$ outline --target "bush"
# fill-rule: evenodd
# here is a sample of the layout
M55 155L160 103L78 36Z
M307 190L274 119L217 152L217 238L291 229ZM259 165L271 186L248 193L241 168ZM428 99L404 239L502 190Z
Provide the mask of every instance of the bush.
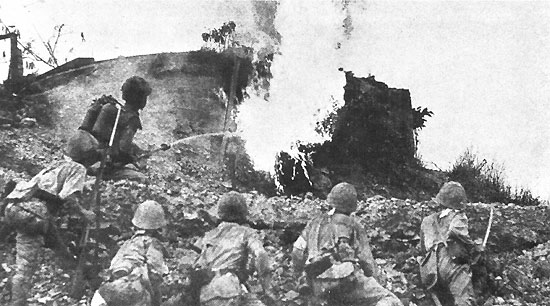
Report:
M493 202L508 203L512 202L524 206L534 206L540 204L540 200L534 197L528 189L513 190L511 186L505 182L504 171L504 167L493 161L489 163L486 159L482 159L468 148L457 160L448 174L450 180L460 182L467 192L470 201L477 202L484 202L489 203Z
M169 61L169 60L168 56L164 53L160 53L162 54L157 54L152 62L148 68L148 74L157 79L161 78L163 76L163 72L167 72L166 71L165 69Z

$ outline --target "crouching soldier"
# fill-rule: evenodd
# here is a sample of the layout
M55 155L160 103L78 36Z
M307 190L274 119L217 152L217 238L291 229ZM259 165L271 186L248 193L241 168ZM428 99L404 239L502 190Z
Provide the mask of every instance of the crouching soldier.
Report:
M19 182L11 192L6 196L5 221L17 232L16 239L16 264L15 275L12 280L12 306L22 306L27 305L27 296L32 286L32 277L38 266L38 258L45 243L45 239L67 266L77 263L75 257L69 252L58 231L55 222L55 218L76 213L81 217L85 217L89 223L94 217L93 213L81 207L82 195L86 178L86 166L69 160L60 162L44 169L27 182Z
M133 143L133 139L137 130L142 129L139 111L146 106L147 100L152 91L150 85L142 77L134 76L127 79L122 86L122 99L127 102L123 105L111 96L104 96L95 100L89 108L81 125L75 135L69 140L67 149L68 155L77 162L86 152L100 148L106 148L109 144L114 128L115 132L110 155L111 161L106 171L107 177L117 178L118 176L133 177L140 179L145 178L136 171L122 170L123 166L127 164L136 164L139 149Z
M422 250L425 254L420 266L421 281L430 292L436 304L466 306L475 305L474 293L470 268L471 259L481 252L481 248L475 245L468 232L468 219L462 210L467 202L466 192L460 183L454 182L448 182L443 185L435 199L438 204L444 207L442 211L430 215L423 220L421 226L421 244Z
M271 263L261 241L257 235L256 231L245 225L247 218L247 206L244 197L236 192L229 192L221 197L218 203L218 213L222 222L214 229L205 234L200 244L202 251L194 266L193 274L201 276L191 276L191 287L200 286L200 306L235 306L248 304L253 305L263 305L263 303L246 288L245 283L249 275L248 268L249 254L254 256L255 268L265 294L273 300L273 295L271 289Z
M162 206L156 202L149 200L139 205L132 220L133 225L137 228L132 238L124 243L112 260L109 270L110 274L109 280L101 285L94 295L91 302L91 306L159 306L162 298L160 288L164 275L169 272L164 260L167 255L166 250L162 244L160 230L167 224Z
M332 211L309 222L301 235L294 244L292 256L296 273L306 272L302 277L302 281L306 283L301 289L301 294L309 295L310 306L327 305L354 305L401 306L402 304L397 297L378 283L374 277L377 272L376 266L370 249L368 237L363 227L350 214L356 210L357 204L357 194L353 185L346 183L340 183L332 188L327 198L327 202L333 207Z

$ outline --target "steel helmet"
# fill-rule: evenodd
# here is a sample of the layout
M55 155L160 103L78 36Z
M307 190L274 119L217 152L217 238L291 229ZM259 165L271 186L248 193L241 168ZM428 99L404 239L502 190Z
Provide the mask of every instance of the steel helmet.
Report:
M161 205L155 201L151 200L147 200L139 205L136 211L132 220L132 224L139 228L144 229L159 229L167 224L165 217L164 211Z
M451 181L446 183L442 186L435 199L435 202L443 206L453 209L460 209L464 208L464 204L468 201L465 190L461 184L455 181Z
M248 214L248 210L245 198L239 193L234 191L232 191L223 195L218 202L218 215L221 219L225 221L234 222L246 220Z
M334 186L327 197L327 203L340 212L347 213L351 213L355 211L357 207L357 194L356 190L354 186L346 182L342 182Z

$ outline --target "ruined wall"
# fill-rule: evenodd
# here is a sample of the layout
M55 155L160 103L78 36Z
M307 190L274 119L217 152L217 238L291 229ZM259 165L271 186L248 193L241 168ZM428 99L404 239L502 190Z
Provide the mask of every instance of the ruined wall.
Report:
M374 77L360 78L354 77L351 72L347 72L344 99L346 104L337 113L337 119L335 123L330 147L332 158L344 162L354 162L362 164L372 170L388 170L415 158L415 146L413 120L413 111L411 105L410 92L406 89L399 89L389 88L386 84L376 81Z
M146 108L140 113L144 129L138 132L135 139L138 145L157 145L161 143L167 143L186 136L211 132L222 131L225 112L224 102L218 95L220 80L215 73L216 69L208 62L196 62L189 59L189 53L166 53L158 55L148 55L114 59L97 63L46 78L41 82L47 87L56 86L45 92L55 110L54 133L61 138L67 139L79 126L88 106L93 99L107 93L122 102L120 87L126 78L134 75L143 76L151 85L153 91L149 98Z

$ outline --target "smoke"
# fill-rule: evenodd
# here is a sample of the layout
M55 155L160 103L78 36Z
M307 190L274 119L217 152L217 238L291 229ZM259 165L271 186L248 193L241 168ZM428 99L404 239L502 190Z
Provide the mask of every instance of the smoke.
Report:
M282 0L276 9L273 29L269 23L270 19L260 14L256 20L267 33L271 33L270 37L276 38L280 34L280 43L278 51L274 57L271 71L273 75L268 101L253 95L239 107L237 120L241 133L247 144L247 150L258 169L273 171L276 154L282 150L291 154L297 150L293 146L296 141L309 142L318 142L324 140L314 130L316 122L323 118L335 98L342 103L345 83L345 74L338 70L344 64L346 55L346 41L351 37L353 29L351 14L353 5L347 0L302 1ZM268 5L256 2L256 12L274 12L272 8L264 8Z

